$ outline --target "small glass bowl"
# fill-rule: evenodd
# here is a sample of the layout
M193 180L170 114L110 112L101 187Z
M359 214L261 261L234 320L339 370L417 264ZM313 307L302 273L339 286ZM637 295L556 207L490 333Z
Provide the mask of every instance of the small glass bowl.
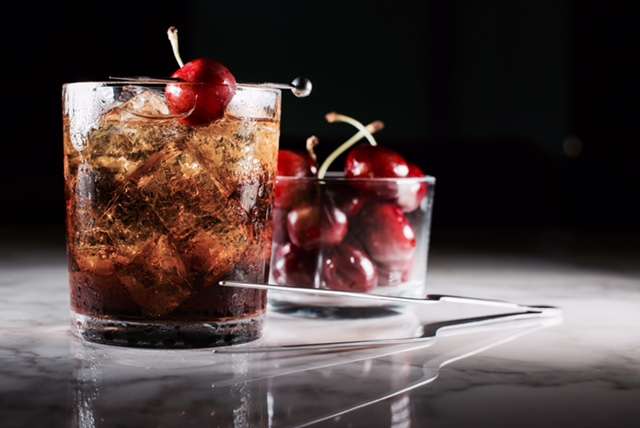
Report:
M334 172L322 179L311 177L277 177L273 217L273 241L270 268L270 283L294 287L315 288L408 297L424 297L425 293L428 253L435 178L430 176L410 178L377 178L353 179ZM336 308L389 306L388 302L378 304L370 299L332 298L290 293L270 293L269 302L276 311L292 313L292 308Z

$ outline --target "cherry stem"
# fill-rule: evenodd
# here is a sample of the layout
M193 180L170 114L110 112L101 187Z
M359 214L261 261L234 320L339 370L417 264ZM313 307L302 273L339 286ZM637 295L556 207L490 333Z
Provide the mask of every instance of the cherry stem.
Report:
M318 156L316 154L316 145L320 144L320 140L314 135L310 136L312 137L307 138L307 153L309 153L309 156L313 162L313 166L311 168L311 172L315 174L317 170L316 164L318 160Z
M306 139L306 149L311 159L315 162L317 161L317 156L315 152L315 148L319 143L319 138L314 135L311 136Z
M354 119L335 113L329 113L326 119L330 122L341 121L353 124L353 123L346 120L339 120L343 118L347 118L357 123L356 127L360 130L339 146L327 157L318 170L318 178L320 179L324 178L331 164L343 153L363 138L367 138L372 146L376 146L377 144L371 133L372 134L384 128L384 123L380 121L375 121L365 126ZM341 117L339 119L333 116L331 118L336 120L330 120L330 114Z
M179 52L178 31L176 27L172 26L167 30L167 33L172 49L175 58L179 66L183 67L184 65Z
M335 112L331 112L325 115L325 119L330 123L341 122L347 123L353 126L362 132L364 137L367 139L372 146L377 146L377 142L373 137L370 132L367 132L365 127L362 123L351 117L341 114Z

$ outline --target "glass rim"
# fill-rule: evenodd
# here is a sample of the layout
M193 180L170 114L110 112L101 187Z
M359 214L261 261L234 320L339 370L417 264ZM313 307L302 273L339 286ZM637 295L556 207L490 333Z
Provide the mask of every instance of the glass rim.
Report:
M325 177L321 179L315 176L307 177L281 176L279 175L275 178L280 181L292 181L327 182L370 182L374 183L379 182L383 183L386 182L417 182L430 184L434 185L437 179L433 176L426 175L422 177L375 177L349 178L343 175L344 173L337 171L329 171Z
M129 81L107 80L109 81L87 81L69 82L61 84L63 89L70 88L89 87L119 87L132 86L154 88L163 87L172 84L184 86L210 86L214 87L231 86L226 84L211 84L200 82L183 82L179 81L171 82L166 82L149 80ZM246 84L238 83L235 87L245 90L252 90L270 92L280 94L281 90L277 88L262 86L259 84Z

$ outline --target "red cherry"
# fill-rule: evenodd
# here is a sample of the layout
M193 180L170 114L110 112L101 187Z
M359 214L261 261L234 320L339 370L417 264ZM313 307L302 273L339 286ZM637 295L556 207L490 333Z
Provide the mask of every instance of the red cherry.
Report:
M369 196L358 190L353 188L347 180L340 179L332 180L319 180L318 192L325 204L329 203L337 207L346 214L348 218L356 217L365 205Z
M427 183L414 180L405 180L407 181L398 183L398 191L396 199L399 206L406 212L411 212L418 208L422 203L426 196L428 191ZM419 178L426 177L424 173L416 164L408 164L409 169L408 178Z
M278 176L283 177L297 177L295 178L312 177L315 172L315 162L310 156L287 150L280 150L278 153ZM308 193L311 186L311 181L305 180L293 180L285 179L276 180L275 191L275 198L274 202L276 207L287 209L294 205L297 201L301 199Z
M358 231L358 239L374 262L389 268L403 268L412 262L416 247L416 238L412 227L401 208L392 203L379 203L367 205L359 217L360 221L360 227Z
M409 172L409 166L405 159L397 153L393 151L379 146L359 145L350 151L347 156L345 163L345 176L348 178L360 179L373 178L403 178L408 176ZM381 197L391 199L397 197L397 183L393 181L385 182L386 181L376 182L353 181L352 184L355 187Z
M409 172L408 177L415 177L419 178L421 177L425 177L426 175L422 170L420 167L415 164L409 163ZM422 197L426 196L428 192L428 188L426 184L424 182L422 187L421 185L421 189L419 193Z
M298 177L306 177L315 175L316 163L308 154L302 154L288 150L279 150L278 155L278 162L277 167L279 176Z
M342 241L346 234L348 229L348 224L347 217L344 212L332 205L319 203L311 204L306 203L293 209L288 213L287 220L287 230L292 243L304 249L309 249L318 248L322 246L332 246L337 245Z
M354 193L352 194L348 194L345 196L338 197L337 205L349 218L357 216L365 205L367 200L366 196Z
M287 221L287 211L279 208L274 208L272 212L272 236L273 242L281 244L288 242Z
M354 246L344 243L343 244L329 251L323 261L321 276L322 285L334 290L361 292L368 292L377 286L377 274L374 265L364 252Z
M183 114L193 111L181 120L182 123L192 126L205 125L222 117L226 108L236 91L236 79L224 65L211 59L201 58L187 63L171 76L187 83L168 84L165 89L165 95L170 111L174 114Z
M318 256L317 252L307 252L289 243L282 245L276 245L274 252L274 259L272 264L273 276L277 284L282 285L295 285L313 288Z
M345 175L350 178L380 178L384 177L391 178L399 178L406 177L409 173L409 169L408 164L404 158L394 151L379 146L359 145L350 151L346 159L345 170Z

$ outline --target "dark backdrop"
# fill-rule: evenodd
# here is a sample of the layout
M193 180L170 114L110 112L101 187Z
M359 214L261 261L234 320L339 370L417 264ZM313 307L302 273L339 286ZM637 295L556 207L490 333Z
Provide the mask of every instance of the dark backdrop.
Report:
M482 230L491 236L544 236L547 231L588 234L618 231L629 237L638 230L640 169L638 102L640 69L638 59L638 16L623 2L581 1L427 1L309 2L293 1L128 3L85 2L81 4L18 5L4 18L4 142L1 176L3 207L0 218L6 232L48 226L60 231L63 223L60 88L63 82L104 79L107 75L169 75L176 67L164 32L169 25L179 26L184 57L210 56L225 62L240 81L287 81L298 74L311 77L316 89L309 99L284 98L282 146L302 148L306 135L320 135L323 154L353 132L345 126L325 124L323 114L334 109L367 122L379 118L387 124L379 141L411 158L438 179L434 231L441 239Z

